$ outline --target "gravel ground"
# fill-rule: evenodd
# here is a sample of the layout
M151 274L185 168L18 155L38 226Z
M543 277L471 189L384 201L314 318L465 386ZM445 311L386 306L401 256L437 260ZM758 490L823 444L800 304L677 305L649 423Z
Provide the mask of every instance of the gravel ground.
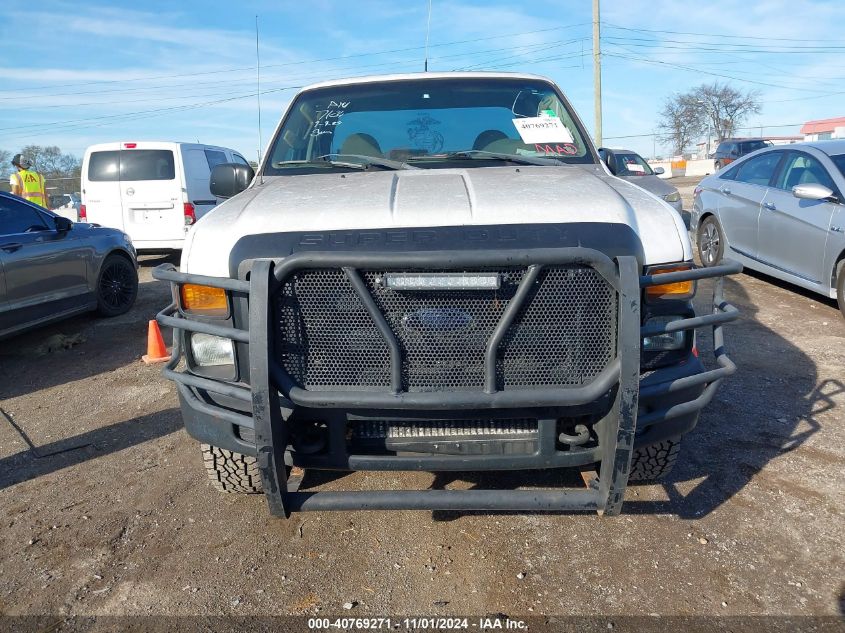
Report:
M666 483L629 487L622 516L405 512L299 514L287 522L270 518L263 497L219 495L206 482L198 445L183 431L174 386L138 360L144 351L147 320L168 301L168 287L151 280L150 269L164 259L144 258L138 304L128 315L111 321L82 317L0 342L0 404L39 450L33 452L11 425L0 419L0 614L219 615L280 614L511 614L834 615L842 612L845 589L843 557L845 357L845 322L832 302L756 274L742 274L727 283L727 296L741 308L742 318L728 329L728 346L740 369L723 387L685 443L679 465ZM358 473L330 479L306 475L304 487L334 489L447 486L454 487L575 484L572 474L455 475ZM44 350L46 340L70 344L69 349ZM707 283L698 294L704 306ZM687 199L692 186L681 182Z

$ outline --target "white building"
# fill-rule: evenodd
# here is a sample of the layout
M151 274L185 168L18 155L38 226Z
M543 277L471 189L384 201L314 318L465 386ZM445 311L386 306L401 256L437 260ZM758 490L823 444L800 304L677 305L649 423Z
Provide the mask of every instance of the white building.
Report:
M802 126L800 131L804 136L804 141L813 141L833 139L845 139L845 117L837 117L828 119L809 121Z

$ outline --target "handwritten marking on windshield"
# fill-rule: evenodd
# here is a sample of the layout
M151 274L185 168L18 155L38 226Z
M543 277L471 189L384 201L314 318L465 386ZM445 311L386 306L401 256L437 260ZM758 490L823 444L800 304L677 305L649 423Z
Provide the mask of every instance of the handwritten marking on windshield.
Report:
M576 145L569 143L565 143L561 144L556 144L553 146L546 144L535 144L535 151L542 154L555 156L564 155L575 155L578 153L578 149Z
M351 102L330 100L328 106L324 109L316 111L318 116L310 135L313 137L332 133L334 127L339 126L342 122L341 120Z

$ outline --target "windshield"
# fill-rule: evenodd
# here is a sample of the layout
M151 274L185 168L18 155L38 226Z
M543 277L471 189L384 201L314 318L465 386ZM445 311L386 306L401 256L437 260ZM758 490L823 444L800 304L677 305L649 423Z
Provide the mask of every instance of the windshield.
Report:
M638 176L653 175L653 171L644 159L637 154L632 153L622 154L616 153L617 176Z
M459 161L462 167L478 167L510 160L534 164L594 163L594 158L568 106L550 83L538 80L499 78L422 79L336 86L307 91L297 98L273 142L264 174L275 175L329 169L348 169L353 161L377 168L396 168L389 160L421 168L452 167Z
M749 153L756 150L771 146L771 143L764 141L752 141L744 143L742 148L745 153Z

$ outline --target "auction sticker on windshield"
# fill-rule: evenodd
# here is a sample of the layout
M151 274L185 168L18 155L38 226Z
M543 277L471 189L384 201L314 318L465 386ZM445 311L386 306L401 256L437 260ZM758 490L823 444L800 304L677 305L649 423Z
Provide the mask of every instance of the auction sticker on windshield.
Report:
M562 122L558 117L543 116L541 117L531 117L512 119L513 123L517 130L523 142L527 144L544 143L572 143L574 140L570 131Z

